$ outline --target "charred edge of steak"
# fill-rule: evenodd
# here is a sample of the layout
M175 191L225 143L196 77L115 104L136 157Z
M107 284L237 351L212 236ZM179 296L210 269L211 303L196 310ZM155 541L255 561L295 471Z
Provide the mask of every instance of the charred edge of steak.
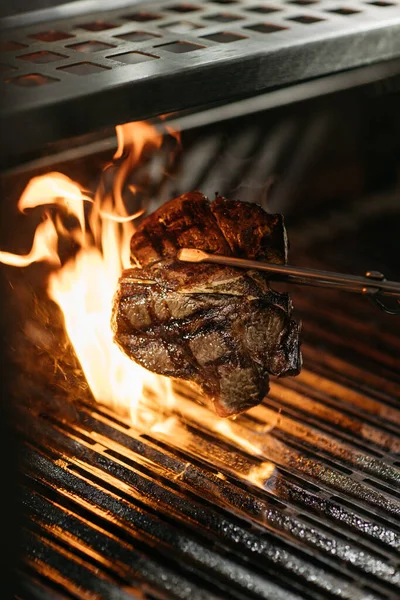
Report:
M288 247L286 231L284 224L283 216L279 214L268 214L258 204L228 200L223 197L218 196L210 207L219 227L228 243L234 256L257 260L265 260L272 263L283 264L287 263L287 253Z
M232 255L282 264L287 263L287 237L282 215L267 214L260 206L250 203L228 200L219 196L212 204L201 192L191 192L167 202L144 220L138 228L131 241L131 252L133 260L143 267L152 265L162 260L174 258L178 250L183 247L196 248L213 254Z

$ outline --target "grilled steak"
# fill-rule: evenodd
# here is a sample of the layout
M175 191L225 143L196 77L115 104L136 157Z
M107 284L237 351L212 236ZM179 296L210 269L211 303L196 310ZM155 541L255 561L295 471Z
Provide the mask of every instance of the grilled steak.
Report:
M177 262L176 253L182 247L197 248L211 253L237 256L284 264L287 258L287 241L282 216L266 214L258 205L227 200L219 196L212 204L200 193L194 192L169 201L144 220L131 240L132 261L138 266L123 272L114 301L112 323L116 342L127 355L150 371L175 378L181 378L196 384L213 402L219 416L229 416L239 413L261 402L269 389L269 373L277 376L296 375L300 372L299 325L291 318L292 308L290 296L272 291L264 274L211 264L188 264Z

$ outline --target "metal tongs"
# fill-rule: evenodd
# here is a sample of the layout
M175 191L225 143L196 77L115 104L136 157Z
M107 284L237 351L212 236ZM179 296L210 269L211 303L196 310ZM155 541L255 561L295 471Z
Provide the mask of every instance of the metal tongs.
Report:
M394 315L400 315L400 282L388 281L382 273L375 271L368 271L364 277L328 271L285 265L279 265L252 260L210 254L201 250L185 248L178 251L177 257L180 261L192 263L213 263L246 269L255 269L267 272L274 276L273 279L291 283L338 289L342 291L362 294L371 299L376 306L386 313ZM383 299L389 297L396 299L392 306Z

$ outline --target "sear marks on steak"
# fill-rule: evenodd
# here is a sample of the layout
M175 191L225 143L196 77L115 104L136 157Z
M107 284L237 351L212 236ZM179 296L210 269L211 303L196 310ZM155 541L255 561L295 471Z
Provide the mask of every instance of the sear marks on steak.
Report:
M217 414L224 417L238 414L261 402L269 390L269 373L279 377L298 374L301 368L299 326L292 318L292 305L289 295L272 291L266 276L257 271L248 271L224 266L202 263L193 265L177 261L176 254L181 247L197 248L211 253L238 256L282 264L287 261L287 241L282 215L268 215L259 205L227 200L219 196L212 204L201 193L193 192L167 202L142 222L131 241L132 260L138 267L123 271L114 300L112 322L115 341L128 356L149 370L162 375L186 380L197 385L213 402Z

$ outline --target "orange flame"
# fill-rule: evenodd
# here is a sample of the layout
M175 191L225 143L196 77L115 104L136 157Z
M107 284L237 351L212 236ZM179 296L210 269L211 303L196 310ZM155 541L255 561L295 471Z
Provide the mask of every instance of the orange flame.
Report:
M57 250L58 236L54 224L47 214L45 220L38 226L36 230L32 247L30 252L26 255L18 255L7 252L0 251L0 262L9 265L19 267L25 267L35 262L45 261L55 265L59 265L60 261Z
M55 172L31 179L19 200L18 207L22 212L38 206L57 205L62 212L75 216L78 225L68 230L63 226L59 213L53 219L48 215L43 223L37 228L31 252L25 257L0 251L0 261L6 264L23 267L40 260L47 261L58 267L49 276L47 289L50 298L58 304L63 313L67 332L93 394L97 400L110 405L115 409L128 409L134 422L137 416L137 408L144 386L150 386L164 396L168 395L169 381L149 372L127 358L113 342L110 321L112 301L122 269L129 266L129 243L134 230L133 219L143 211L129 216L123 198L123 191L128 177L147 146L158 148L163 139L147 123L131 123L117 127L118 149L114 158L122 160L114 179L112 194L106 194L100 187L93 199L73 181L63 174ZM62 267L57 251L59 236L68 234L79 246L79 252ZM84 202L91 202L89 218L85 218Z

